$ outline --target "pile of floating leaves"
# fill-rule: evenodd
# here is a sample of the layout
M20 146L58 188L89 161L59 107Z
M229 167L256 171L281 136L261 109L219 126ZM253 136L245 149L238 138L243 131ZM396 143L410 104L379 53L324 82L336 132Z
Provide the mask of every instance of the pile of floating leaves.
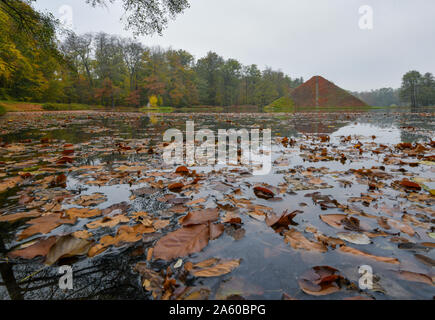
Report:
M1 263L10 266L20 279L7 279L2 272L3 282L16 282L25 297L31 297L32 287L44 297L45 291L36 287L53 280L48 269L67 264L85 271L92 263L101 262L128 275L134 298L142 296L151 299L304 299L325 297L333 299L433 298L434 293L434 265L435 143L433 139L433 114L413 114L413 119L430 125L426 128L410 126L407 116L398 114L381 116L354 114L298 114L279 117L268 115L211 114L193 116L198 128L243 127L272 128L274 133L273 148L273 171L267 176L253 176L250 166L206 167L166 166L161 158L165 146L161 135L169 128L182 128L191 115L154 115L80 112L72 113L17 115L1 122L2 139L0 144L1 242ZM97 294L78 290L69 296L57 291L52 298L111 298L114 294L103 284L90 284L98 280L83 275L87 286L103 288ZM406 141L390 139L388 131L376 126L376 119L395 119L387 128L393 127L413 137ZM370 265L374 273L372 290L362 290L358 285L360 265ZM362 122L374 128L370 134L361 134L357 128ZM110 277L100 270L93 275L97 278ZM127 289L122 289L119 297L130 297ZM300 123L312 123L315 128L299 127Z

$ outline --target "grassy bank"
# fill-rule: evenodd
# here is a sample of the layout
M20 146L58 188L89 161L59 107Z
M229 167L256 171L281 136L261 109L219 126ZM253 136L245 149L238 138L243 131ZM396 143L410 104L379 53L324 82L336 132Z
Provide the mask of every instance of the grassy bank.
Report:
M264 108L264 112L268 112L289 113L294 112L294 105L293 100L289 97L284 96L273 102L269 105L265 107Z
M81 104L67 104L51 103L47 103L42 105L43 110L48 111L70 111L91 110L97 110L106 109L102 106L98 106Z

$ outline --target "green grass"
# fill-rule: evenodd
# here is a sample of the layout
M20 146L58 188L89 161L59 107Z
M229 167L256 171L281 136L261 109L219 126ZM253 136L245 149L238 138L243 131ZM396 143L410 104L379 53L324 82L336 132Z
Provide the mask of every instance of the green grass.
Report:
M170 107L166 107L160 106L162 107L144 107L140 109L140 112L149 113L170 113L174 112L174 108Z
M226 109L224 107L214 106L194 106L190 107L185 107L177 108L176 110L184 113L193 112L222 112Z
M287 113L290 112L294 112L294 105L293 100L289 97L287 95L276 100L269 105L265 107L264 106L264 111L267 112L276 112L280 113L283 112Z
M83 110L89 110L102 109L105 107L99 106L88 105L82 104L68 104L50 103L46 103L41 107L46 111L73 111L78 110L76 111Z

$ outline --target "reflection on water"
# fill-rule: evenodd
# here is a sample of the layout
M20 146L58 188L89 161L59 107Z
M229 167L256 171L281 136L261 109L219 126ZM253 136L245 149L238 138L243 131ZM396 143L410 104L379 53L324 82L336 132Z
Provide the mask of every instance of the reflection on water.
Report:
M350 135L357 141L369 144L375 135L377 144L395 145L400 142L426 142L434 136L434 114L392 112L388 110L376 110L376 112L358 113L280 114L249 114L154 115L103 113L78 113L38 116L9 115L0 121L3 143L14 143L28 139L37 140L44 138L60 140L64 143L81 144L85 150L89 141L89 157L81 157L77 165L105 165L108 171L117 163L125 161L155 165L138 154L123 155L104 151L120 141L144 140L152 145L161 144L163 132L170 128L185 129L185 122L193 118L198 129L207 128L214 130L236 128L271 128L275 137L292 137L301 139L305 136L330 134L332 145L339 145L342 138ZM242 228L227 226L224 236L210 243L201 253L193 254L189 260L195 263L215 256L231 259L241 258L243 262L237 270L221 278L199 279L187 279L190 286L204 287L211 292L210 299L239 294L248 298L281 299L283 292L300 299L312 299L299 290L297 279L308 268L317 265L330 265L337 268L351 281L358 281L358 266L368 261L333 251L320 255L293 249L276 233L263 222L255 219L245 219ZM74 269L74 291L61 291L58 285L59 277L58 266L44 267L39 258L29 261L7 259L7 253L21 243L15 239L16 232L24 227L23 221L12 224L0 223L0 242L1 260L0 299L146 299L152 297L143 290L139 275L131 270L135 263L146 260L146 249L152 247L156 239L151 237L133 245L110 249L106 253L92 259L78 258L61 261L57 265L72 264ZM288 153L279 146L274 146L273 160L275 164L273 172L267 177L247 177L237 187L251 199L255 198L249 186L264 182L277 187L288 175L289 168L321 168L327 167L328 171L323 178L330 187L324 190L290 190L280 202L258 201L262 205L272 207L277 214L287 209L294 211L302 202L304 214L294 219L302 232L307 225L318 228L328 236L335 236L335 231L324 225L317 217L325 212L308 196L317 191L345 204L350 196L357 197L367 191L367 187L359 184L344 188L336 179L334 171L345 172L351 168L371 167L380 164L378 158L367 155L364 161L342 163L338 161L307 163L297 148ZM131 212L146 211L154 215L168 215L168 206L157 201L164 192L131 200L131 186L125 182L100 187L83 184L79 174L68 175L67 190L74 194L89 195L97 192L105 195L108 200L96 207L102 209L127 201ZM433 287L393 280L389 272L397 267L370 261L380 279L378 291L372 292L375 298L427 299L435 294ZM399 250L394 243L380 237L373 239L372 254L385 255L386 251L404 262L402 267L426 274L433 269L411 260L415 252ZM225 200L225 185L238 179L227 173L225 179L215 176L211 178L210 187L200 191L197 197L207 197L206 206L213 206ZM20 208L15 197L17 189L1 196L1 213L11 213ZM420 166L407 169L410 173L435 180L435 171ZM389 209L400 205L397 199L398 192L392 190L381 200ZM61 226L46 236L73 232L90 221L85 220L74 226ZM171 263L155 261L150 264L154 271L165 270ZM379 215L378 206L364 207L366 214ZM289 166L279 166L280 158L289 155ZM36 154L25 154L20 160L25 161L33 158ZM180 215L175 215L171 220L173 231ZM333 297L339 299L352 294L345 291ZM426 255L433 258L433 253L427 250ZM6 164L13 159L1 159ZM133 188L145 187L146 182Z

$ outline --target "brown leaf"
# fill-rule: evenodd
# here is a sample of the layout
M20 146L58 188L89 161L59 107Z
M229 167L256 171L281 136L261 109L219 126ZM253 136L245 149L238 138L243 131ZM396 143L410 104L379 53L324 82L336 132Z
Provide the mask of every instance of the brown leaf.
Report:
M406 224L396 220L389 218L387 220L388 225L409 235L410 236L414 236L415 232L412 227Z
M192 274L197 277L216 277L221 276L227 274L231 272L240 265L240 259L236 260L232 260L219 263L215 264L212 264L212 265L208 267L204 267L203 269L197 270L192 271ZM198 265L193 266L197 268ZM219 262L220 260L215 261Z
M105 217L102 219L95 221L86 224L86 227L90 229L105 228L112 228L116 226L121 223L127 223L131 220L129 218L123 215L117 215L113 217Z
M170 184L168 187L169 190L173 192L176 192L181 191L181 190L184 186L184 184L180 183L173 183L175 184Z
M420 261L426 265L433 267L435 267L435 260L423 255L419 254L415 254L414 256Z
M62 213L54 213L34 219L32 219L26 223L31 225L31 226L22 231L18 236L18 240L22 240L39 233L44 234L48 233L59 226L63 224L75 224L77 219L68 219L62 218Z
M168 220L157 220L153 222L153 226L156 230L160 230L166 228L170 223L170 221Z
M85 208L80 209L78 208L73 208L66 210L65 214L71 218L71 219L76 218L91 218L99 216L102 214L101 210L97 209L92 209L92 210Z
M181 166L177 168L176 171L177 174L189 174L189 170L188 168L184 166Z
M209 222L213 222L219 219L219 209L215 208L213 209L207 209L196 211L191 212L187 215L184 217L180 219L180 223L184 226L189 226L203 224Z
M12 214L0 216L0 222L8 222L12 223L19 220L24 219L33 218L38 217L42 215L42 213L35 211L32 211L28 212L23 212Z
M332 227L339 229L344 229L342 222L346 217L347 219L347 215L341 214L329 214L327 215L320 215L320 219Z
M238 214L230 212L227 212L224 217L222 221L222 222L227 223L234 225L238 225L242 224L242 220Z
M310 295L319 296L331 294L340 291L339 281L344 278L339 274L338 270L328 266L318 266L312 268L307 271L300 277L299 281L299 285L302 291Z
M209 225L193 225L195 226L184 227L165 236L158 241L154 249L154 258L168 261L176 258L183 257L196 252L199 252L207 246L209 241L210 231Z
M284 233L285 238L285 242L290 244L294 249L301 249L310 251L325 252L327 251L327 248L321 243L311 241L304 237L302 233L299 232L294 229L292 229Z
M50 249L47 255L45 263L47 265L52 265L57 261L62 258L71 257L79 255L83 255L87 253L92 245L93 242L86 240L76 238L71 235L67 235L59 238L56 242Z
M343 246L338 249L342 252L360 256L375 260L381 262L393 264L400 264L400 262L398 259L394 258L378 256L373 255L347 246Z
M16 187L17 185L23 181L23 179L19 176L14 177L5 179L0 182L0 193L2 193L8 190L9 189Z
M273 198L275 196L274 192L266 188L262 187L255 187L254 190L255 195L259 198L266 199L266 200L269 199Z
M433 285L433 283L432 278L425 274L417 273L402 270L400 271L393 271L398 277L402 279L407 281L423 283L431 285Z
M56 242L57 237L49 237L51 238L43 239L25 248L12 251L7 255L11 258L15 258L32 259L38 256L46 256L48 253L50 249Z
M223 233L225 228L223 224L210 224L210 240L214 240L219 238Z
M408 189L417 190L421 190L421 186L418 184L414 182L412 182L407 179L404 179L398 183L403 187L407 188Z
M276 229L284 228L288 228L289 225L294 225L292 226L299 225L293 221L293 218L298 214L304 212L297 210L290 213L286 210L279 216L273 213L272 214L268 214L266 218L266 223L268 226L273 228L278 231L282 231Z

